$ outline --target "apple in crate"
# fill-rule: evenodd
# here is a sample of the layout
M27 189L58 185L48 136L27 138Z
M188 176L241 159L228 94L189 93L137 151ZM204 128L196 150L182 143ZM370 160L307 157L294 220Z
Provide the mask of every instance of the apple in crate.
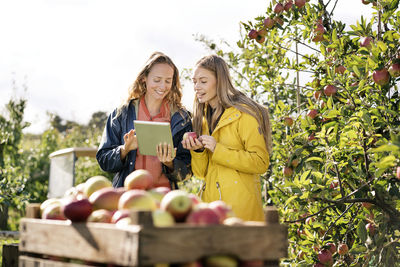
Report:
M133 189L127 191L123 193L119 200L118 207L119 210L125 209L132 210L130 209L139 210L143 210L152 211L156 209L157 208L157 204L155 200L151 195L151 194L144 190L137 189Z
M40 215L42 215L45 209L49 206L53 204L57 204L57 205L61 206L62 203L62 199L58 198L50 198L41 203L40 208Z
M112 211L118 209L118 205L121 195L125 192L125 188L117 188L108 187L97 190L89 197L90 204L91 202L94 210L100 209L104 209Z
M149 189L148 191L156 201L158 205L159 206L163 197L169 192L172 190L168 187L161 186L163 187L157 187Z
M166 227L174 225L175 223L174 217L168 212L164 210L157 209L157 210L152 211L152 217L154 226L159 227Z
M218 213L209 207L198 207L201 205L198 205L196 209L192 210L186 219L186 223L190 224L199 225L209 225L220 224L220 216L217 214Z
M55 202L53 203L48 205L44 208L42 213L41 215L42 219L61 220L66 220L66 219L62 211L62 206L61 202Z
M71 198L67 198L69 199L66 199L64 204L62 207L62 211L65 217L69 219L73 222L84 222L89 217L92 212L92 205L87 198L79 199Z
M135 170L126 177L124 182L124 186L126 190L135 189L141 189L145 190L150 188L152 187L154 183L154 179L152 175L148 170L142 169L137 169L139 170Z
M234 217L234 213L231 207L225 202L221 200L215 200L217 201L210 202L208 206L217 213L220 219L220 221L222 224L224 220L229 217Z
M182 190L172 190L165 195L160 204L160 209L167 211L173 216L176 222L183 222L192 209L192 199L190 198L188 193Z
M126 209L121 209L123 210L118 210L116 211L112 214L111 223L116 223L120 220L127 217L130 217L130 210Z
M86 197L90 197L94 192L102 188L108 187L112 187L112 183L106 177L102 176L95 176L91 177L85 182L83 187L83 191Z
M94 210L87 219L88 222L96 222L107 223L111 223L112 215L114 214L110 211L105 209L97 209L99 210Z
M213 255L205 258L204 261L205 266L214 267L235 267L239 266L238 260L235 257L227 255Z

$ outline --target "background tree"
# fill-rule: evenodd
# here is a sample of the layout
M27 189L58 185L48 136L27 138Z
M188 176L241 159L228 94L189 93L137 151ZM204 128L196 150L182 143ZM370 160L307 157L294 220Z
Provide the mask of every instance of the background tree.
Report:
M368 21L362 17L353 25L346 25L340 21L335 20L334 13L338 1L272 0L264 15L243 24L242 29L245 34L237 44L239 49L229 51L218 48L213 42L203 39L210 49L227 59L234 71L238 86L246 84L245 91L256 100L268 104L272 118L274 146L270 169L264 176L265 187L269 195L267 203L277 205L284 221L289 227L289 257L284 262L300 266L332 266L397 266L399 261L400 215L400 169L398 173L400 146L400 99L397 84L399 80L399 65L400 13L398 9L399 1L376 0L372 1L360 0L360 5L367 4L371 7L372 19Z

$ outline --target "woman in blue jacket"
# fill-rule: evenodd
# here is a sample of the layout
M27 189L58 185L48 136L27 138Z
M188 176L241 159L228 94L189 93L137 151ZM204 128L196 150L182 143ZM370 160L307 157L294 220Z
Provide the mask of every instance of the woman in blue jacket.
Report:
M154 52L139 73L133 85L129 88L128 97L121 106L117 108L109 115L98 150L96 157L100 166L104 171L116 173L113 179L113 187L123 187L126 176L136 169L146 169L150 171L155 181L153 187L168 186L173 189L177 188L177 182L191 176L191 158L190 151L184 149L181 143L184 133L193 130L189 112L185 110L181 103L182 95L178 69L169 57L162 53ZM133 122L135 120L170 122L174 148L166 146L157 146L158 156L141 155L137 143Z

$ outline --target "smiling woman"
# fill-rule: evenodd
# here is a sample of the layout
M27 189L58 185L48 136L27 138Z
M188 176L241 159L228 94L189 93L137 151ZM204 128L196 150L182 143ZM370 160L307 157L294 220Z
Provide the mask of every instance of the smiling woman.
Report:
M101 168L105 171L116 173L113 182L113 187L122 187L127 176L136 169L147 169L153 177L154 183L151 187L167 186L173 188L177 188L177 182L191 175L190 160L191 162L190 152L182 147L181 141L185 133L193 130L189 114L183 107L181 101L182 93L179 78L179 73L175 65L169 57L162 53L156 51L150 57L136 78L129 90L128 96L120 107L114 110L109 116L96 157ZM134 125L134 120L169 123L171 128L173 142L173 146L165 144L157 144L156 151L156 156L142 154L139 148Z

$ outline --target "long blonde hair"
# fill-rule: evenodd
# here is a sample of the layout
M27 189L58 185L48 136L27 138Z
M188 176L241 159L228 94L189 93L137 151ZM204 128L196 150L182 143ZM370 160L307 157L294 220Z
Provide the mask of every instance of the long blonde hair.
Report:
M228 67L224 59L216 55L210 55L202 58L197 62L196 67L200 67L212 72L216 78L216 87L218 102L218 104L211 118L211 125L208 126L213 130L215 127L219 116L223 111L223 110L230 107L234 107L240 111L255 117L259 125L259 130L263 136L269 153L272 154L272 141L269 117L269 113L267 108L257 103L235 88L232 83ZM202 127L202 121L205 114L205 103L200 103L195 97L194 104L193 128L197 135L201 135Z
M124 100L122 104L118 109L116 117L121 114L123 108L128 106L132 99L138 99L145 95L147 89L145 83L144 78L148 76L153 66L157 64L168 64L174 71L171 89L166 98L169 104L172 105L172 109L175 110L182 108L181 97L182 99L182 90L179 78L179 72L177 68L171 59L166 55L161 52L154 52L149 58L137 76L133 84L129 87L128 92L128 97Z

